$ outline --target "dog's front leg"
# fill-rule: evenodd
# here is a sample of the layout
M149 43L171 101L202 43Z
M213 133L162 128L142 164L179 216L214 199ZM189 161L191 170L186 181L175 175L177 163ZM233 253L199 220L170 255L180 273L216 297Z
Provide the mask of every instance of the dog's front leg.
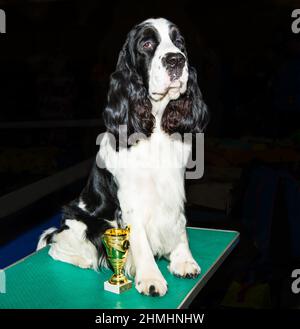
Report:
M167 283L160 271L155 261L152 251L150 247L144 227L141 225L132 223L131 227L130 238L130 244L132 261L134 262L135 266L136 273L135 278L135 285L137 290L141 293L146 295L157 296L162 296L166 294L167 290Z
M200 273L201 269L197 263L194 259L190 250L187 236L185 228L181 234L180 233L180 238L179 242L172 252L170 253L169 258L170 262L169 267L170 272L176 276L187 278L193 278L197 277Z

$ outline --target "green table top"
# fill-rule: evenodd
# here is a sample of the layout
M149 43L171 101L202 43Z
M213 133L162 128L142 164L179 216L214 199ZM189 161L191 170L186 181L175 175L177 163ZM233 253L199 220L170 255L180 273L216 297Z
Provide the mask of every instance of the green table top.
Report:
M177 308L186 308L238 242L239 232L207 229L188 228L188 233L191 249L194 257L202 269L200 277L193 279L186 279L178 278L170 274L167 268L168 262L163 259L157 261L160 269L168 283L168 293L162 297L150 297L139 294L134 287L120 295L104 291L103 284L113 273L109 270L104 270L98 273L92 270L81 269L69 264L53 260L48 254L49 247L47 247L31 255L6 269L6 293L0 294L0 309L17 308L37 308L46 309L61 308L65 309L74 308L94 309L147 308L152 309L166 308L170 309Z

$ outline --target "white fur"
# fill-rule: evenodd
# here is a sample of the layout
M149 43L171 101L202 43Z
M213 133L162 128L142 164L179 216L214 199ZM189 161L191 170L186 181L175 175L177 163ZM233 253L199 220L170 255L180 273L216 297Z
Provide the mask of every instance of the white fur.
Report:
M115 228L118 228L118 225L117 220L105 220L108 224Z
M70 228L65 230L59 233L54 235L52 244L49 251L49 255L53 257L54 259L59 260L76 265L82 268L93 268L96 270L98 269L97 258L97 252L95 247L89 240L85 238L86 228L87 228L85 224L79 221L75 220L66 220L65 224Z
M181 53L185 58L185 54L177 47L173 43L170 38L169 33L169 22L162 18L157 19L150 19L146 21L156 28L160 36L161 40L157 48L153 57L149 74L149 94L152 99L157 101L163 98L170 90L169 95L170 99L177 99L180 95L186 91L188 76L188 72L187 61L185 64L182 75L179 79L171 82L170 77L162 63L162 60L166 53Z
M51 228L50 228L44 231L41 235L39 239L38 245L37 246L37 250L39 250L43 248L47 245L46 240L47 239L45 239L47 235L52 233L56 230L58 229L54 227L53 227Z
M86 206L84 202L80 199L78 205L78 207L82 209L82 210L86 210Z
M174 248L169 257L170 261L169 268L170 272L175 275L184 277L188 275L198 275L201 271L199 266L194 259L189 248L188 243L187 235L185 230L181 234L180 239L180 243Z

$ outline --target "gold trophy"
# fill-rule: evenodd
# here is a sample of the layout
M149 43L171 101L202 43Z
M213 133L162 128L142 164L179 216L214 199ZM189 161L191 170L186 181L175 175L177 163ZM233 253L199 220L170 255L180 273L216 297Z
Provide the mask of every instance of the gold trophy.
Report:
M126 227L125 229L117 228L112 228L105 231L103 236L102 241L105 247L107 254L108 260L112 267L114 272L113 276L107 281L104 282L104 289L114 293L119 294L131 288L132 286L132 281L126 278L123 272L123 270L126 260L129 247L129 238L130 228Z

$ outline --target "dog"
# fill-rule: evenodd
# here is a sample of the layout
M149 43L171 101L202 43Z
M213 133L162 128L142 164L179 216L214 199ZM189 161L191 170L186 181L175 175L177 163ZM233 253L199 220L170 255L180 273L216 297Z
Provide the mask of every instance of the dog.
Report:
M135 278L135 287L142 294L154 296L164 296L167 291L167 283L156 263L155 257L164 257L169 260L169 271L178 277L192 278L199 275L201 269L190 252L186 230L184 177L186 165L192 149L192 143L172 136L182 136L187 133L194 134L201 133L207 124L208 111L197 83L196 70L189 65L184 39L176 25L163 18L147 20L135 26L129 33L119 56L115 72L111 74L106 107L103 114L106 131L102 138L96 160L85 187L79 197L63 208L62 223L60 228L50 228L41 235L37 249L50 245L49 254L55 259L76 265L82 268L92 268L97 270L103 266L109 266L101 238L107 228L131 226L130 245L125 271L129 275ZM133 143L129 143L132 136L139 136ZM125 127L125 133L120 127Z

